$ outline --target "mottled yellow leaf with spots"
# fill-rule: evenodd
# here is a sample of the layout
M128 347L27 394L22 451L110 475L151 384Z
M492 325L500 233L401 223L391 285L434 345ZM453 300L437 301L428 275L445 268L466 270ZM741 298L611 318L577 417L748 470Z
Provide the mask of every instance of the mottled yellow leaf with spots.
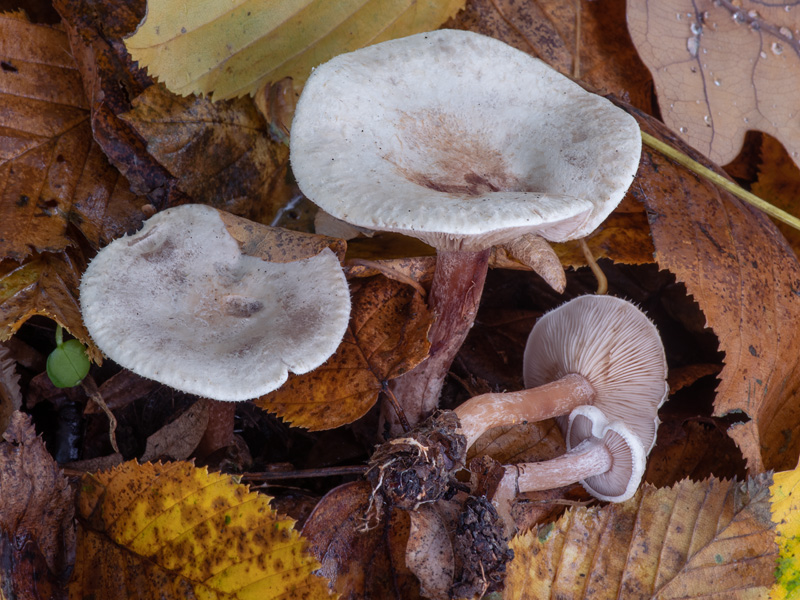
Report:
M800 542L800 466L794 470L775 473L773 479L774 483L771 487L772 520L776 523L777 541L780 553L775 573L776 581L770 593L770 600L788 600L800 598Z
M278 515L269 505L270 497L250 491L247 486L236 483L230 475L211 473L184 462L140 465L133 460L105 473L83 476L77 500L78 546L74 575L69 588L70 599L103 598L107 600L141 598L229 600L302 599L329 598L327 580L312 574L320 564L306 549L306 541L293 527L295 521Z
M304 82L312 68L339 54L379 42L437 28L464 6L464 0L201 0L191 2L180 0L148 0L147 15L134 35L125 42L130 55L174 93L210 95L216 100L251 94L265 83L292 77L296 84Z

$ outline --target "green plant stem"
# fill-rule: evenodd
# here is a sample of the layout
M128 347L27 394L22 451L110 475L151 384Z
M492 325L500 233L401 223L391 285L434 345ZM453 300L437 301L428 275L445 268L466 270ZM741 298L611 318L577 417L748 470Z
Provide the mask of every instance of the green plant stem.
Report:
M695 161L679 151L651 135L642 131L641 135L644 143L697 174L709 180L715 184L770 216L799 230L800 230L800 219L776 207L724 177Z
M57 326L55 334L55 338L57 347L58 347L62 346L63 342L63 329L61 325L57 323Z

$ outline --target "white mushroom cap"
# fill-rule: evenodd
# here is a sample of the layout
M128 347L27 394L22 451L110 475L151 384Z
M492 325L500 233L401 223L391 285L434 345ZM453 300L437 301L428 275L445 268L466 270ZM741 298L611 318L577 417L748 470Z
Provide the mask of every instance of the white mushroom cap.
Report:
M638 488L646 468L646 453L639 438L620 421L610 422L601 410L594 406L582 406L577 408L570 414L568 430L566 437L568 451L587 439L597 438L602 440L612 457L612 468L604 473L579 481L589 493L601 500L611 502L622 502L632 497Z
M467 31L441 30L389 41L339 56L317 68L308 79L297 106L290 136L292 168L303 194L333 216L363 228L407 233L443 250L477 250L510 241L522 233L534 232L553 242L585 237L615 208L636 175L642 139L635 119L602 97L590 93L535 58L497 40Z
M287 370L302 374L322 364L338 347L348 324L350 305L349 289L335 253L327 248L314 257L287 263L273 263L242 254L238 243L228 232L217 210L204 205L184 205L160 212L147 221L138 233L115 240L94 257L82 278L80 296L83 318L94 341L111 359L134 372L183 391L219 400L247 400L277 389L287 378Z
M648 454L654 445L658 423L658 409L666 399L668 394L666 358L659 334L655 326L642 311L630 302L610 296L589 295L576 298L543 315L536 323L528 338L523 360L523 374L526 387L535 387L558 379L570 373L579 374L586 378L595 390L596 397L593 404L602 410L611 421L620 420L639 437Z

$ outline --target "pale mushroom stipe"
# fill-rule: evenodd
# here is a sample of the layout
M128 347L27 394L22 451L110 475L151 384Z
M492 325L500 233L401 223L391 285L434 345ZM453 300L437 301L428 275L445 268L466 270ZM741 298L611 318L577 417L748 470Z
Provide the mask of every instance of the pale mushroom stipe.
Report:
M348 324L350 308L349 289L336 255L328 248L310 258L284 263L273 263L243 254L216 209L202 205L183 205L160 212L145 222L140 232L114 241L98 253L84 273L79 291L84 322L97 346L115 362L141 376L153 379L182 391L217 400L238 401L255 398L279 387L287 378L288 372L305 373L322 364L338 347Z
M647 454L654 446L658 422L658 409L667 398L668 391L666 358L658 330L646 315L632 303L615 297L591 295L576 298L547 313L538 319L528 338L523 359L524 380L527 389L515 392L485 394L471 398L455 409L469 447L484 432L492 427L538 421L555 417L564 417L580 405L594 405L612 421L621 421L638 436Z
M382 43L339 56L316 68L306 83L295 112L290 144L292 168L303 193L330 215L359 227L414 236L437 248L437 265L428 301L437 319L429 334L431 349L429 359L391 384L413 424L435 409L446 373L474 320L486 273L490 248L533 233L553 242L575 239L589 234L619 203L637 171L641 147L639 128L634 118L603 98L587 92L540 61L497 40L467 31L440 30Z

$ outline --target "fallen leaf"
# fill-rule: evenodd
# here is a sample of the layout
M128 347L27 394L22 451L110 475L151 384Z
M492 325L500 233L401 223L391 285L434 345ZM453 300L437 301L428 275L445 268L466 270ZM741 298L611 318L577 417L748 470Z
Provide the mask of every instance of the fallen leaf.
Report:
M797 546L800 539L800 520L798 516L800 512L800 467L793 470L775 473L773 478L774 482L770 489L772 506L772 520L776 524L777 536L777 542L780 552L775 573L776 582L770 592L769 600L788 600L796 597L800 587L800 559L797 552Z
M365 529L370 502L370 486L363 480L342 485L332 490L322 499L309 517L302 531L304 537L308 540L310 549L322 564L318 573L330 580L332 589L341 595L341 600L370 600L380 598L401 598L405 600L415 600L421 597L417 579L405 564L405 553L410 527L408 512L395 510L370 529Z
M408 371L425 358L428 350L427 332L433 319L420 295L410 287L382 277L350 281L352 299L351 320L342 342L336 352L321 366L307 374L291 376L281 388L252 402L258 406L277 415L296 427L304 427L313 431L335 428L354 421L366 413L375 403L386 382Z
M271 221L287 199L273 193L279 179L284 178L288 160L288 146L270 140L266 124L250 98L215 103L203 98L177 96L154 84L132 101L132 110L118 116L146 140L148 152L176 178L178 187L197 202L203 203L259 221Z
M453 584L455 568L453 547L443 519L434 505L424 504L417 509L408 513L410 521L410 529L408 543L406 548L405 563L410 571L419 579L422 597L440 600L450 600L449 590Z
M22 395L20 385L20 379L16 369L17 363L12 357L10 350L4 345L0 343L0 432L4 432L9 424L12 414L22 406Z
M3 502L0 511L0 577L4 598L54 599L66 597L63 587L70 575L75 555L74 494L63 474L36 433L29 416L15 412L0 444L0 488L3 494Z
M29 23L21 19L0 15L0 40L14 41L0 45L0 60L4 66L0 74L0 127L5 133L0 139L0 182L4 183L0 203L0 220L4 225L0 245L0 257L20 260L37 251L58 252L73 244L67 229L74 224L94 247L105 243L141 222L143 216L139 209L146 201L131 193L127 182L109 163L93 140L87 104L65 32L57 28Z
M793 467L800 449L800 436L795 433L800 422L800 407L796 402L800 389L800 365L794 357L800 344L800 329L794 326L800 319L800 263L775 226L760 212L646 146L643 150L639 171L629 193L646 207L656 252L655 258L659 268L671 270L698 304L711 328L719 339L719 349L726 354L714 405L714 416L742 413L751 419L730 430L748 462L750 473ZM643 130L663 140L704 164L711 164L675 138L653 118L634 112Z
M800 14L790 2L763 3L750 0L723 1L705 0L628 0L628 28L641 57L653 75L661 114L665 123L691 145L716 163L725 164L733 160L741 148L747 130L759 130L774 136L785 145L794 161L800 165L800 125L796 119L798 87L795 73L800 72L797 41Z
M103 357L91 340L81 318L78 293L81 274L87 261L78 251L66 250L59 253L34 254L21 264L11 260L0 261L0 340L10 338L29 317L36 315L42 315L53 319L88 347L88 355L98 363Z
M605 0L601 3L554 0L538 0L523 2L512 0L469 0L463 11L444 25L449 28L466 29L494 37L543 60L563 74L575 77L605 94L614 94L642 110L648 110L651 105L651 77L639 58L625 27L625 0Z
M306 550L306 540L293 529L294 521L280 516L269 505L270 498L251 491L228 475L207 472L188 463L138 464L134 461L96 475L82 477L77 503L79 526L75 572L70 584L70 598L126 599L136 597L233 599L256 598L328 598L327 582L311 573L320 565Z
M468 453L468 457L487 455L503 464L511 464L523 462L537 462L551 459L561 455L566 451L563 436L554 419L512 426L497 427L487 431L477 439Z
M164 459L181 460L186 460L196 448L204 434L209 420L209 400L201 398L174 420L167 424L147 438L145 451L139 461L144 462Z
M252 94L264 84L292 76L296 86L304 82L312 68L339 54L379 42L434 29L463 6L463 0L389 2L385 0L354 0L332 3L325 0L283 0L275 3L259 0L211 1L191 10L184 3L168 0L150 0L146 17L134 35L124 41L131 56L176 94L212 95L217 100Z
M777 207L795 215L800 214L800 206L798 202L800 195L800 170L779 142L770 136L764 135L762 139L761 150L761 157L757 179L752 186L752 191L760 197ZM776 222L777 226L794 250L796 255L800 256L800 231L784 223Z
M600 508L579 508L568 511L561 519L515 537L510 543L516 555L508 568L504 598L621 598L717 598L723 600L762 598L773 583L775 562L778 556L774 525L770 519L770 475L763 474L746 482L708 480L701 482L682 481L671 488L659 489L646 485L629 501Z

